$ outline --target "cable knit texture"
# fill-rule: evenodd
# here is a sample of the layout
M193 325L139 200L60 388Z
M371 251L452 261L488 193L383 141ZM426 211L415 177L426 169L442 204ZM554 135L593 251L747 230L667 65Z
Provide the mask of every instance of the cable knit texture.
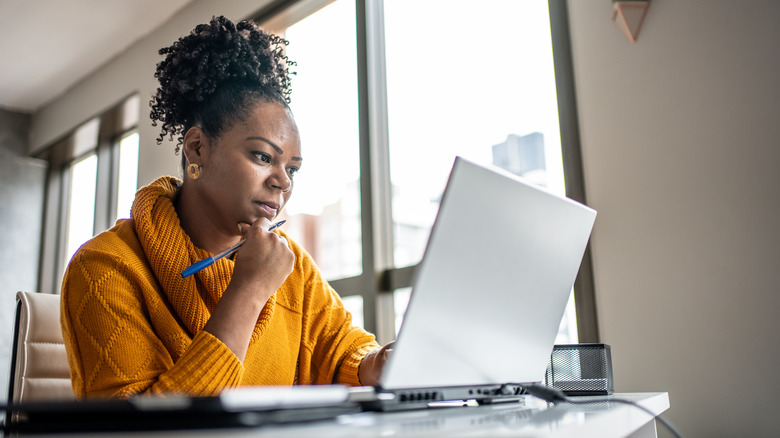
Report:
M61 322L76 397L126 397L139 393L165 394L177 393L201 396L215 395L223 389L240 385L343 384L358 385L358 367L363 357L378 346L373 336L354 326L338 295L323 278L310 256L286 235L296 259L294 269L283 285L271 296L260 314L243 364L220 340L202 330L229 283L233 272L234 262L226 257L191 277L182 278L180 274L187 266L212 254L195 246L181 227L173 203L181 184L173 177L164 177L137 191L130 218L118 221L114 227L85 243L72 258L63 280Z

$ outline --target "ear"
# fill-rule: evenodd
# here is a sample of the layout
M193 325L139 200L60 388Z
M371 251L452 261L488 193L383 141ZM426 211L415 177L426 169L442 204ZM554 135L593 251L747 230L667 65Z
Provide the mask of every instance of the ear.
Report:
M191 127L186 133L184 137L182 151L186 159L187 163L195 163L201 165L203 164L204 155L208 145L208 139L200 127Z

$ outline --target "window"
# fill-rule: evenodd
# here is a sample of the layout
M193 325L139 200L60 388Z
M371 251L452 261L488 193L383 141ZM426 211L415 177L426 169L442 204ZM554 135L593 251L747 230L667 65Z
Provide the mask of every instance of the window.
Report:
M93 236L95 219L94 215L95 207L95 198L97 179L97 155L93 153L88 156L72 164L67 171L70 176L70 184L68 189L65 243L66 251L63 261L63 272L75 252L82 244Z
M117 195L117 206L113 220L130 217L130 211L137 187L139 148L139 142L140 140L138 132L133 132L120 140L118 145L119 149L119 161L116 197Z
M298 43L288 46L287 55L297 63L297 73L293 78L291 107L300 131L304 161L300 172L296 174L295 191L284 211L289 218L284 229L310 253L325 276L331 279L358 276L362 273L360 206L359 126L357 88L357 63L355 49L355 2L342 0L336 2L284 29L286 37ZM333 59L339 59L338 68L334 68ZM317 35L328 35L324 39Z
M309 252L324 275L339 292L356 325L371 328L375 326L373 310L365 311L374 307L375 287L371 285L374 271L370 255L366 258L363 223L365 219L361 197L360 124L358 84L358 66L356 17L356 2L347 0L331 2L300 2L281 13L259 20L266 30L279 34L296 43L288 46L286 55L298 65L290 69L297 73L292 80L291 107L301 134L304 163L296 178L295 192L282 214L286 216L285 232ZM318 9L314 14L310 8Z
M442 0L393 0L384 3L390 166L395 267L413 266L421 260L454 157L460 155L475 161L499 166L536 184L564 194L564 186L555 85L547 2L492 0L481 2L479 7ZM562 343L577 341L576 326L565 318L559 338ZM396 313L404 307L400 303L408 300L408 291L396 292Z
M48 161L47 190L44 224L44 238L39 289L46 291L59 291L62 276L72 256L82 244L98 233L110 228L118 218L128 218L137 183L139 136L134 130L137 124L139 98L135 95L108 112L83 124L61 141L44 151L39 157Z
M291 105L301 132L305 165L296 178L296 191L287 208L289 233L313 255L314 259L355 316L384 343L395 337L408 302L414 270L420 261L455 154L499 166L559 193L577 192L574 198L583 201L579 163L566 157L578 154L575 130L570 129L574 106L570 82L567 34L560 36L565 26L565 1L542 1L488 0L481 2L453 2L445 0L340 0L284 2L288 7L280 12L278 5L258 14L257 21L267 30L284 35L291 41L287 53L296 64ZM578 342L574 299L570 300L556 343ZM593 293L585 282L584 297ZM553 40L559 48L553 58ZM594 326L593 316L585 321Z

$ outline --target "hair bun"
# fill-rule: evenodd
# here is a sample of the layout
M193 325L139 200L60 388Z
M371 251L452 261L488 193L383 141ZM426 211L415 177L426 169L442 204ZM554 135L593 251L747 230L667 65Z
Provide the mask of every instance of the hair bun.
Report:
M289 66L294 65L284 53L284 47L289 43L281 37L267 33L250 21L241 21L235 24L224 16L215 17L207 24L199 24L187 35L180 38L170 46L160 49L158 54L166 56L157 66L155 76L159 82L159 86L150 102L151 111L150 116L155 127L161 121L161 133L157 140L159 145L167 134L171 139L176 135L183 136L185 128L192 125L203 102L208 100L220 86L228 82L239 82L253 88L258 87L266 94L278 94L288 104L291 91ZM182 141L180 136L177 151Z

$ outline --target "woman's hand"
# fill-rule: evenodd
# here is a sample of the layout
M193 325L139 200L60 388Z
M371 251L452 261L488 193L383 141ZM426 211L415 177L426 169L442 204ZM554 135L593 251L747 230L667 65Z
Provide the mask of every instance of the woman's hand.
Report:
M258 317L270 296L282 285L293 269L295 258L285 239L267 230L272 223L264 218L254 222L244 234L246 241L238 252L232 279L206 325L204 329L219 339L243 362Z
M391 341L384 346L368 353L363 359L359 367L358 375L361 385L368 386L374 386L378 384L385 364L389 355L393 351L393 346L395 341Z
M237 286L248 287L261 293L257 297L264 305L268 298L281 286L294 268L295 256L289 248L286 239L266 230L273 224L267 219L263 218L254 222L250 227L244 223L242 228L245 241L237 254L231 286L235 283Z

